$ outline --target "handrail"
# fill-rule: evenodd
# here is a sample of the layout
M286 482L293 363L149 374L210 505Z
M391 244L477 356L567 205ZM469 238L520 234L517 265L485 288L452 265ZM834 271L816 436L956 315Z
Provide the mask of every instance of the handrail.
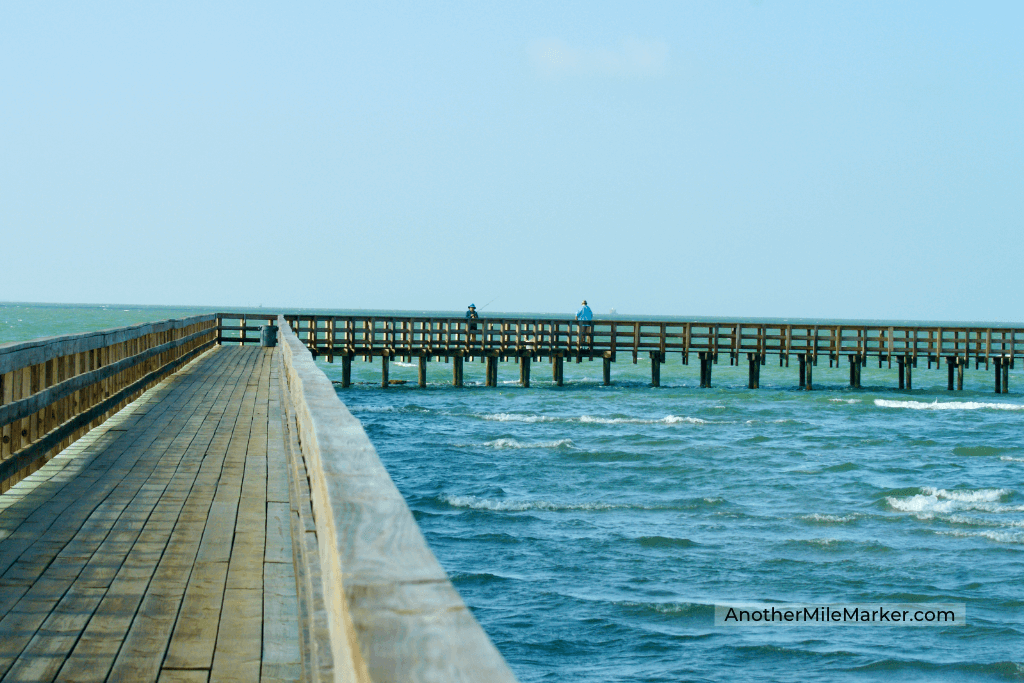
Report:
M575 320L506 316L482 317L471 321L461 317L291 314L283 316L300 340L315 354L351 356L366 355L454 355L547 356L585 353L614 359L616 352L629 349L635 358L640 353L683 353L711 353L716 359L720 348L733 358L745 352L763 358L771 353L787 359L791 354L838 360L845 355L864 360L869 356L882 359L926 357L930 362L949 357L968 359L972 356L982 362L997 358L1013 359L1024 354L1024 328L869 324L772 323L729 320L714 321L594 320L588 327Z
M340 401L329 379L316 366L309 352L283 319L279 320L282 373L288 412L293 413L309 483L319 549L321 584L327 611L330 647L336 679L379 681L411 680L515 682L515 676L462 601L426 543L410 511L378 457L360 423Z
M213 345L217 339L216 315L201 315L86 333L43 338L0 345L0 492L5 491L161 379Z

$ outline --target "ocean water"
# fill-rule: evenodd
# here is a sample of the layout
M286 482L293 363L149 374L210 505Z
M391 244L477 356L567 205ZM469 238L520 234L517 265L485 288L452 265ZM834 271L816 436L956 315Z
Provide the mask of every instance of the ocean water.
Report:
M530 681L1003 681L1024 680L1024 440L1024 370L1010 371L1010 395L992 394L992 372L967 370L965 392L946 392L946 370L916 368L913 391L897 391L896 371L869 363L862 373L863 389L849 389L847 368L815 367L815 392L797 390L797 367L780 368L776 357L763 367L760 390L746 390L746 366L715 365L713 389L698 388L699 365L680 366L678 355L662 366L662 388L649 387L650 363L623 357L613 367L613 387L601 386L601 361L565 365L565 387L554 387L547 363L534 363L531 389L520 388L515 363L501 363L498 388L483 388L483 364L466 364L466 388L451 387L451 365L430 363L427 389L417 388L415 366L394 361L389 377L409 383L381 389L379 363L353 362L354 385L338 394L364 426L437 556L471 609L523 683ZM808 603L962 602L967 604L967 626L817 625L714 627L714 604L754 601ZM0 342L122 325L207 311L198 309L0 304ZM332 379L340 379L341 366L317 362Z
M945 370L917 368L914 391L897 391L896 369L864 367L861 390L848 388L848 368L815 367L816 391L798 390L796 364L780 369L776 358L762 369L761 389L746 389L746 367L714 366L714 388L699 389L699 365L664 364L661 389L649 387L650 364L625 357L613 366L613 387L601 386L601 362L565 365L566 387L554 387L546 364L534 363L531 389L518 387L515 363L501 364L498 388L484 388L482 364L467 365L465 389L450 386L450 365L430 363L427 389L416 388L415 366L393 362L389 377L410 383L381 389L379 363L353 362L354 385L338 394L363 424L442 565L521 681L761 681L1024 680L1024 441L1024 373L1011 371L1009 395L994 395L991 372L967 370L965 392L947 392ZM713 625L714 604L754 601L800 603L967 603L967 626L919 627L871 625L722 628ZM340 380L340 367L318 362L328 375Z

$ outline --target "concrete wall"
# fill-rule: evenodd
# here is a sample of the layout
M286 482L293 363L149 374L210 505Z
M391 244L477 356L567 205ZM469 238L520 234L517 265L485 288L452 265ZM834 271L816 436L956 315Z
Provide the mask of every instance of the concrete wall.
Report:
M308 351L280 317L278 324L287 400L293 413L308 477L318 546L324 601L328 619L335 680L384 681L485 681L498 683L516 681L512 671L462 601L426 543L408 507L381 462L360 423L339 400L329 379L317 368Z

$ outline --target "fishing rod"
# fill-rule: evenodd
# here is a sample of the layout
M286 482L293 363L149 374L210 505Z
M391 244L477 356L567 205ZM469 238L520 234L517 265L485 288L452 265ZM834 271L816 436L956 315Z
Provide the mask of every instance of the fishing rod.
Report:
M488 306L499 298L500 298L500 295L494 298L486 304L479 308L478 310L482 310Z

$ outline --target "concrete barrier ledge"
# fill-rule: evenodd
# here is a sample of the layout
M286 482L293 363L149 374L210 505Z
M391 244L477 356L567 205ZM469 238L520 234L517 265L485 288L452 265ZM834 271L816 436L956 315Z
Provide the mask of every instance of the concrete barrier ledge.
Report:
M516 677L465 605L428 546L406 504L379 459L360 423L337 397L334 388L282 317L278 321L287 397L294 411L301 450L308 472L325 600L328 609L335 679L382 683L394 681L465 681L514 682Z

